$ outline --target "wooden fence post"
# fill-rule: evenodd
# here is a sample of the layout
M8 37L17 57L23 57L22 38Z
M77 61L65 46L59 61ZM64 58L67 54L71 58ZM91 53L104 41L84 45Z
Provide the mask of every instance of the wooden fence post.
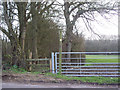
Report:
M31 64L32 66L32 61L30 61L29 64L29 69L30 73L32 71L32 67ZM29 55L29 59L32 59L32 52L30 52Z
M59 40L60 38L59 43L59 74L61 74L61 69L62 69L61 65L62 61L62 30L60 30Z
M32 70L32 65L31 67L32 63L30 60L29 65L30 65L29 68L30 73Z
M50 59L50 72L52 72L52 59Z

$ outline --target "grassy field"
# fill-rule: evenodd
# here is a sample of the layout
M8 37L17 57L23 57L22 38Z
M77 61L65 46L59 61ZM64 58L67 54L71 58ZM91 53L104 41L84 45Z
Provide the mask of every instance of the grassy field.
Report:
M86 63L118 63L118 55L86 55Z

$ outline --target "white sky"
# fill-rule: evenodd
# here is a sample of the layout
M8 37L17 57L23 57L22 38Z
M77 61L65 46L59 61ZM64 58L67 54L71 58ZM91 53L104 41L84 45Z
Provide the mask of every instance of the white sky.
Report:
M107 20L99 15L97 15L96 18L98 22L98 23L95 21L93 21L91 26L95 33L99 34L100 35L108 35L109 36L114 35L118 35L118 16L117 15L110 17L109 15L110 18ZM84 33L87 38L89 37L93 37L97 36L93 34L92 35L90 31L86 30L84 23L84 21L83 23L81 19L80 18L77 24L78 29L79 27L79 31L83 31L83 35Z

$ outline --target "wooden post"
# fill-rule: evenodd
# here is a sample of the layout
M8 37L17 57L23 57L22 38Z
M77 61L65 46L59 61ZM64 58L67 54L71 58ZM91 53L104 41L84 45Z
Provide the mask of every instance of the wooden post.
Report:
M32 65L31 67L32 63L30 60L29 65L30 65L29 69L30 73L32 70Z
M60 30L59 40L60 38L59 45L59 74L61 74L61 71L62 67L61 69L62 57L62 30Z
M30 67L29 65L29 71L31 72L32 71L32 67L31 64L32 66L32 61L29 62ZM30 52L29 55L29 59L32 59L32 52Z
M50 72L52 72L52 59L50 59Z

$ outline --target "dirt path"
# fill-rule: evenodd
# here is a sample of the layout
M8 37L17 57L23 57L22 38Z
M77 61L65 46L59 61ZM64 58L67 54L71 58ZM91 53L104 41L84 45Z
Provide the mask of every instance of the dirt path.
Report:
M68 81L60 79L55 78L48 76L47 76L40 74L35 75L27 73L28 74L6 74L2 75L3 84L2 82L3 89L4 88L118 88L118 86L116 85L104 85L88 84L86 83L84 84L80 82L76 81Z

